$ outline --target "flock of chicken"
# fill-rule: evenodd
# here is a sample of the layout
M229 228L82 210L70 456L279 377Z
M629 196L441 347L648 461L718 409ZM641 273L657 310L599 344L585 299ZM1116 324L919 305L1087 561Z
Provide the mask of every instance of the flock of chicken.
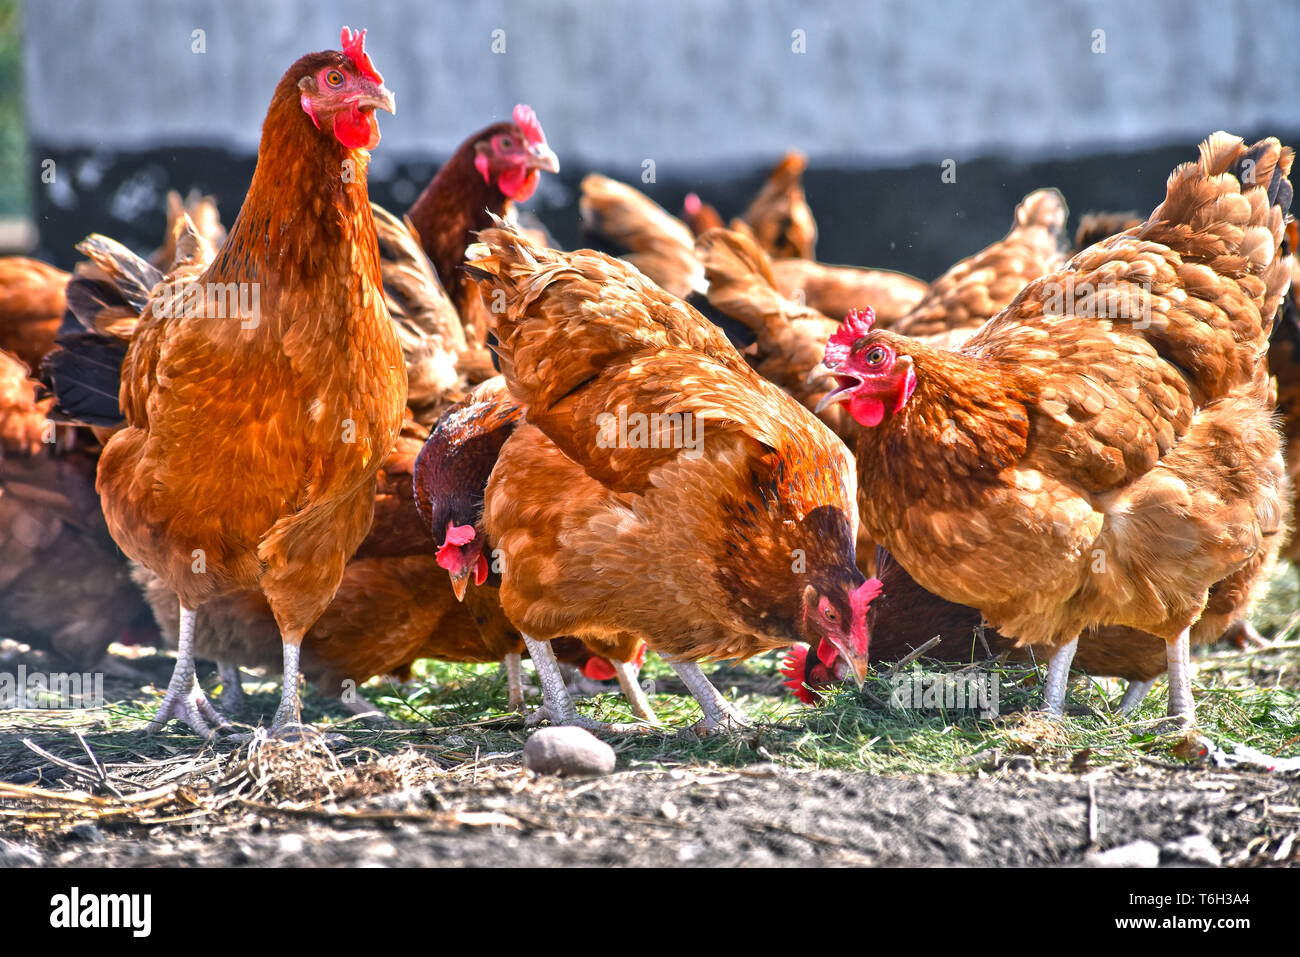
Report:
M632 188L594 174L582 183L583 228L611 252L559 252L513 211L559 163L529 107L467 139L401 219L369 203L365 168L393 99L357 35L343 28L342 50L305 55L282 76L267 112L253 183L228 236L209 201L173 202L163 248L147 260L98 234L78 246L87 259L70 275L29 259L0 260L0 614L10 632L92 660L137 622L141 592L179 657L152 731L176 717L204 736L230 727L196 682L195 656L219 662L225 710L238 706L239 666L283 667L276 733L300 724L299 674L331 696L426 657L505 664L512 707L522 707L521 654L532 657L545 702L529 719L594 726L574 708L565 664L596 680L617 679L640 722L658 723L636 677L647 646L665 658L703 708L705 730L745 724L697 664L795 646L785 672L800 697L939 636L931 656L961 661L986 652L1049 656L1044 708L1060 715L1071 668L1129 679L1128 708L1168 669L1170 715L1192 722L1189 645L1252 634L1245 619L1289 533L1292 484L1282 442L1300 428L1300 326L1288 290L1297 263L1287 231L1292 150L1215 132L1169 179L1166 196L1147 219L1087 218L1073 254L1063 252L1066 206L1056 190L1037 190L1017 207L1010 233L928 284L900 273L818 264L799 156L786 157L743 216L729 224L693 195L678 220Z

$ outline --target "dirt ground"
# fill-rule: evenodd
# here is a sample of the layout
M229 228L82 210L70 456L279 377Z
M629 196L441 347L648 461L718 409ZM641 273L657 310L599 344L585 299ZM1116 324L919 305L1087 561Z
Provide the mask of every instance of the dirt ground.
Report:
M157 809L156 821L86 820L57 828L0 826L0 867L9 866L603 866L946 865L1094 865L1097 852L1122 848L1122 858L1152 865L1134 842L1154 843L1161 866L1273 866L1300 863L1300 780L1265 774L1147 767L1076 775L1039 772L1024 758L969 775L887 776L825 771L792 771L767 763L735 768L630 769L595 779L541 778L518 765L519 755L488 756L449 772L414 751L353 766L326 794L302 803L262 795L203 814L203 796L191 806L184 795ZM399 786L412 778L427 778L416 786Z
M1128 767L1099 766L1048 751L1024 754L990 747L962 760L963 773L885 774L793 768L803 724L769 725L705 752L689 730L678 729L653 740L614 738L618 769L604 778L542 778L521 766L527 731L518 715L474 720L457 728L419 726L383 731L345 724L346 740L327 747L313 740L295 744L259 737L250 743L205 745L189 735L143 736L137 723L122 731L121 719L71 712L27 713L22 722L0 715L0 866L531 866L1030 865L1293 866L1300 863L1300 775L1221 769L1204 760L1181 765L1167 750L1153 749ZM108 700L138 696L144 674L156 686L165 683L170 657L144 658L106 679ZM34 668L51 666L40 654L22 657Z

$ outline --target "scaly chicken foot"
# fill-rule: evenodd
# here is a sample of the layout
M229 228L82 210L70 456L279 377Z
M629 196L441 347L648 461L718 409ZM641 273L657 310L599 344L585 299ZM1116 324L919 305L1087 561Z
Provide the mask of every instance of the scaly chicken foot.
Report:
M161 732L173 717L185 722L195 733L206 738L214 734L216 730L230 727L230 723L210 704L197 680L193 648L196 620L196 611L181 607L177 661L164 699L155 715L145 727L149 734Z
M1144 700L1154 684L1154 679L1144 681L1130 680L1118 707L1119 714L1129 714L1136 710Z
M1043 704L1044 711L1049 715L1059 718L1064 714L1065 697L1069 682L1070 667L1077 649L1078 640L1077 635L1073 640L1057 649L1050 658L1044 687Z
M525 634L524 639L542 687L544 704L531 713L524 721L528 727L547 719L552 725L576 726L609 733L624 733L637 730L636 726L611 725L579 715L572 699L567 690L559 664L548 642L533 639Z
M681 679L704 712L704 718L695 725L695 730L703 736L718 731L729 731L750 727L750 722L730 705L704 674L697 663L666 658L667 663Z
M271 736L292 740L300 740L308 734L317 735L315 729L303 724L301 716L301 703L299 695L299 675L300 647L298 643L286 640L282 642L283 654L283 669L281 702L274 716L269 732Z

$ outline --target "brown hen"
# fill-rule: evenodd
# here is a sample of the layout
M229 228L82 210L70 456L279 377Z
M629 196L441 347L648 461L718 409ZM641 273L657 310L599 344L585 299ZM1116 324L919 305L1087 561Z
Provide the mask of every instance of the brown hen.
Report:
M701 658L744 658L804 638L829 641L863 669L864 578L854 565L855 477L848 451L818 419L750 369L714 325L624 263L589 250L566 254L531 246L508 227L483 232L466 268L489 294L503 294L506 309L498 317L501 364L512 397L525 408L525 420L503 444L485 491L484 527L500 558L502 607L523 634L542 681L547 707L538 714L560 724L580 721L556 671L548 640L562 635L605 636L625 631L640 635L668 661L702 705L706 729L741 720L698 669Z
M1201 145L1199 161L1178 167L1169 179L1166 199L1142 225L1080 252L1063 271L1036 280L956 352L939 350L892 332L870 330L870 318L850 315L828 345L826 365L839 377L832 401L844 401L863 428L857 442L864 525L925 588L954 602L976 607L1002 635L1052 652L1044 702L1059 715L1078 636L1089 627L1121 625L1154 634L1167 643L1171 715L1193 721L1188 652L1192 627L1205 615L1211 589L1266 554L1284 531L1284 476L1264 354L1274 315L1290 281L1290 265L1280 253L1293 153L1272 138L1247 149L1239 138L1216 132Z

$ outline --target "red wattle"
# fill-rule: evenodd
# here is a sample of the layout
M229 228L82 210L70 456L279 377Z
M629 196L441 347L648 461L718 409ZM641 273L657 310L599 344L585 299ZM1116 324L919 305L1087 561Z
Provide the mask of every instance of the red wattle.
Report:
M594 655L584 663L580 669L584 675L591 680L606 681L614 679L617 675L612 665L605 659Z
M538 171L521 165L513 167L502 173L498 179L498 188L511 199L517 202L524 202L532 196L538 186L540 178Z
M380 140L380 133L373 109L364 111L354 108L336 114L333 123L333 132L342 145L350 149L373 149Z

